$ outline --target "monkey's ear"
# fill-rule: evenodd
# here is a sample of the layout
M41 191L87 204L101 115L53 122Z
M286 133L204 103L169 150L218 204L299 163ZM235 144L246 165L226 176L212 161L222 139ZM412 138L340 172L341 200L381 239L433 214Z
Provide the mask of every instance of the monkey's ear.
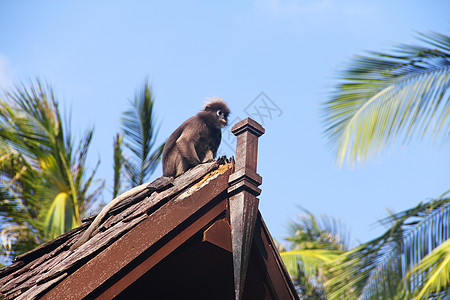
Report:
M206 111L212 111L210 104L206 104L206 102L204 106L203 105L203 110Z

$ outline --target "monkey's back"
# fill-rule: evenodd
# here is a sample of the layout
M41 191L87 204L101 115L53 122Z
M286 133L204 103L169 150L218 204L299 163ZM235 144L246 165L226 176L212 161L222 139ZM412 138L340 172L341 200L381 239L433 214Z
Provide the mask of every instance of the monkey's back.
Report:
M208 114L202 112L187 120L172 133L167 141L163 151L163 176L178 176L203 161L208 151L212 151L212 156L214 159L221 140L221 129L214 127L213 123L208 120ZM188 143L193 143L195 154L190 152L190 145L185 145Z
M162 160L163 166L163 175L169 177L169 176L173 177L176 176L176 167L181 161L181 157L176 150L176 143L178 139L182 134L184 129L194 117L187 120L174 131L169 137L164 147Z

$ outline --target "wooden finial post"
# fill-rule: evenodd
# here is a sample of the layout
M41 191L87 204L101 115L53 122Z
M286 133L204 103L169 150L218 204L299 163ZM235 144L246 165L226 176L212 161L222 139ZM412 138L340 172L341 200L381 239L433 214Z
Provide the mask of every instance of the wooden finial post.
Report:
M262 178L256 173L257 163L258 138L265 132L264 128L258 123L250 118L246 118L233 126L232 133L237 136L235 172L229 176L229 207L232 243L235 293L235 299L238 300L242 299L249 258L253 237L254 228L257 216L259 199L255 198L262 192L258 187L262 182Z

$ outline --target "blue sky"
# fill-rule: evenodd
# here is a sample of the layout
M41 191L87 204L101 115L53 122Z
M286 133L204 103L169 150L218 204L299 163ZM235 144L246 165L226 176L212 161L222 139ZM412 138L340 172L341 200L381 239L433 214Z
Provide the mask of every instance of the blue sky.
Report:
M421 201L436 197L449 189L448 171L450 167L449 145L425 143L393 146L362 166L338 168L322 131L320 104L327 99L327 94L334 82L333 77L354 54L362 54L366 50L388 50L393 44L414 42L415 32L435 31L448 34L450 27L450 1L339 1L335 0L295 1L258 0L245 2L231 1L186 2L178 1L14 1L0 0L0 87L8 89L16 82L28 80L37 76L49 82L53 87L63 108L72 112L73 132L79 136L87 127L96 127L88 163L93 167L97 159L102 158L98 174L107 180L108 189L104 194L104 201L110 200L112 187L112 139L120 127L120 116L129 106L129 101L147 78L153 87L156 98L156 113L160 126L159 139L162 143L184 120L198 112L207 96L222 96L232 109L231 121L245 118L263 104L260 93L264 92L273 114L261 107L267 117L252 116L267 129L259 144L258 171L263 178L260 209L273 236L280 241L287 233L285 224L299 212L298 204L318 215L325 214L343 220L351 231L354 239L364 242L381 233L383 229L373 224L386 215L386 208L397 211L413 207ZM229 156L235 153L224 144L219 151ZM152 178L162 175L160 167Z

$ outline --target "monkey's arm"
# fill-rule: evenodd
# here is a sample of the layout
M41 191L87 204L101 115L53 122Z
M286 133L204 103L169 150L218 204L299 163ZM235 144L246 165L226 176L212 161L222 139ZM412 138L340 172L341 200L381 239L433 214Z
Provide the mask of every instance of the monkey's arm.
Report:
M194 166L198 164L200 164L200 160L195 149L195 144L191 136L191 139L187 133L185 136L184 132L176 141L176 145L182 156L189 164Z
M215 135L215 137L212 142L211 150L212 152L212 159L214 159L216 157L217 151L221 142L222 134L221 135L221 130L219 129L220 130L216 130L214 137Z

